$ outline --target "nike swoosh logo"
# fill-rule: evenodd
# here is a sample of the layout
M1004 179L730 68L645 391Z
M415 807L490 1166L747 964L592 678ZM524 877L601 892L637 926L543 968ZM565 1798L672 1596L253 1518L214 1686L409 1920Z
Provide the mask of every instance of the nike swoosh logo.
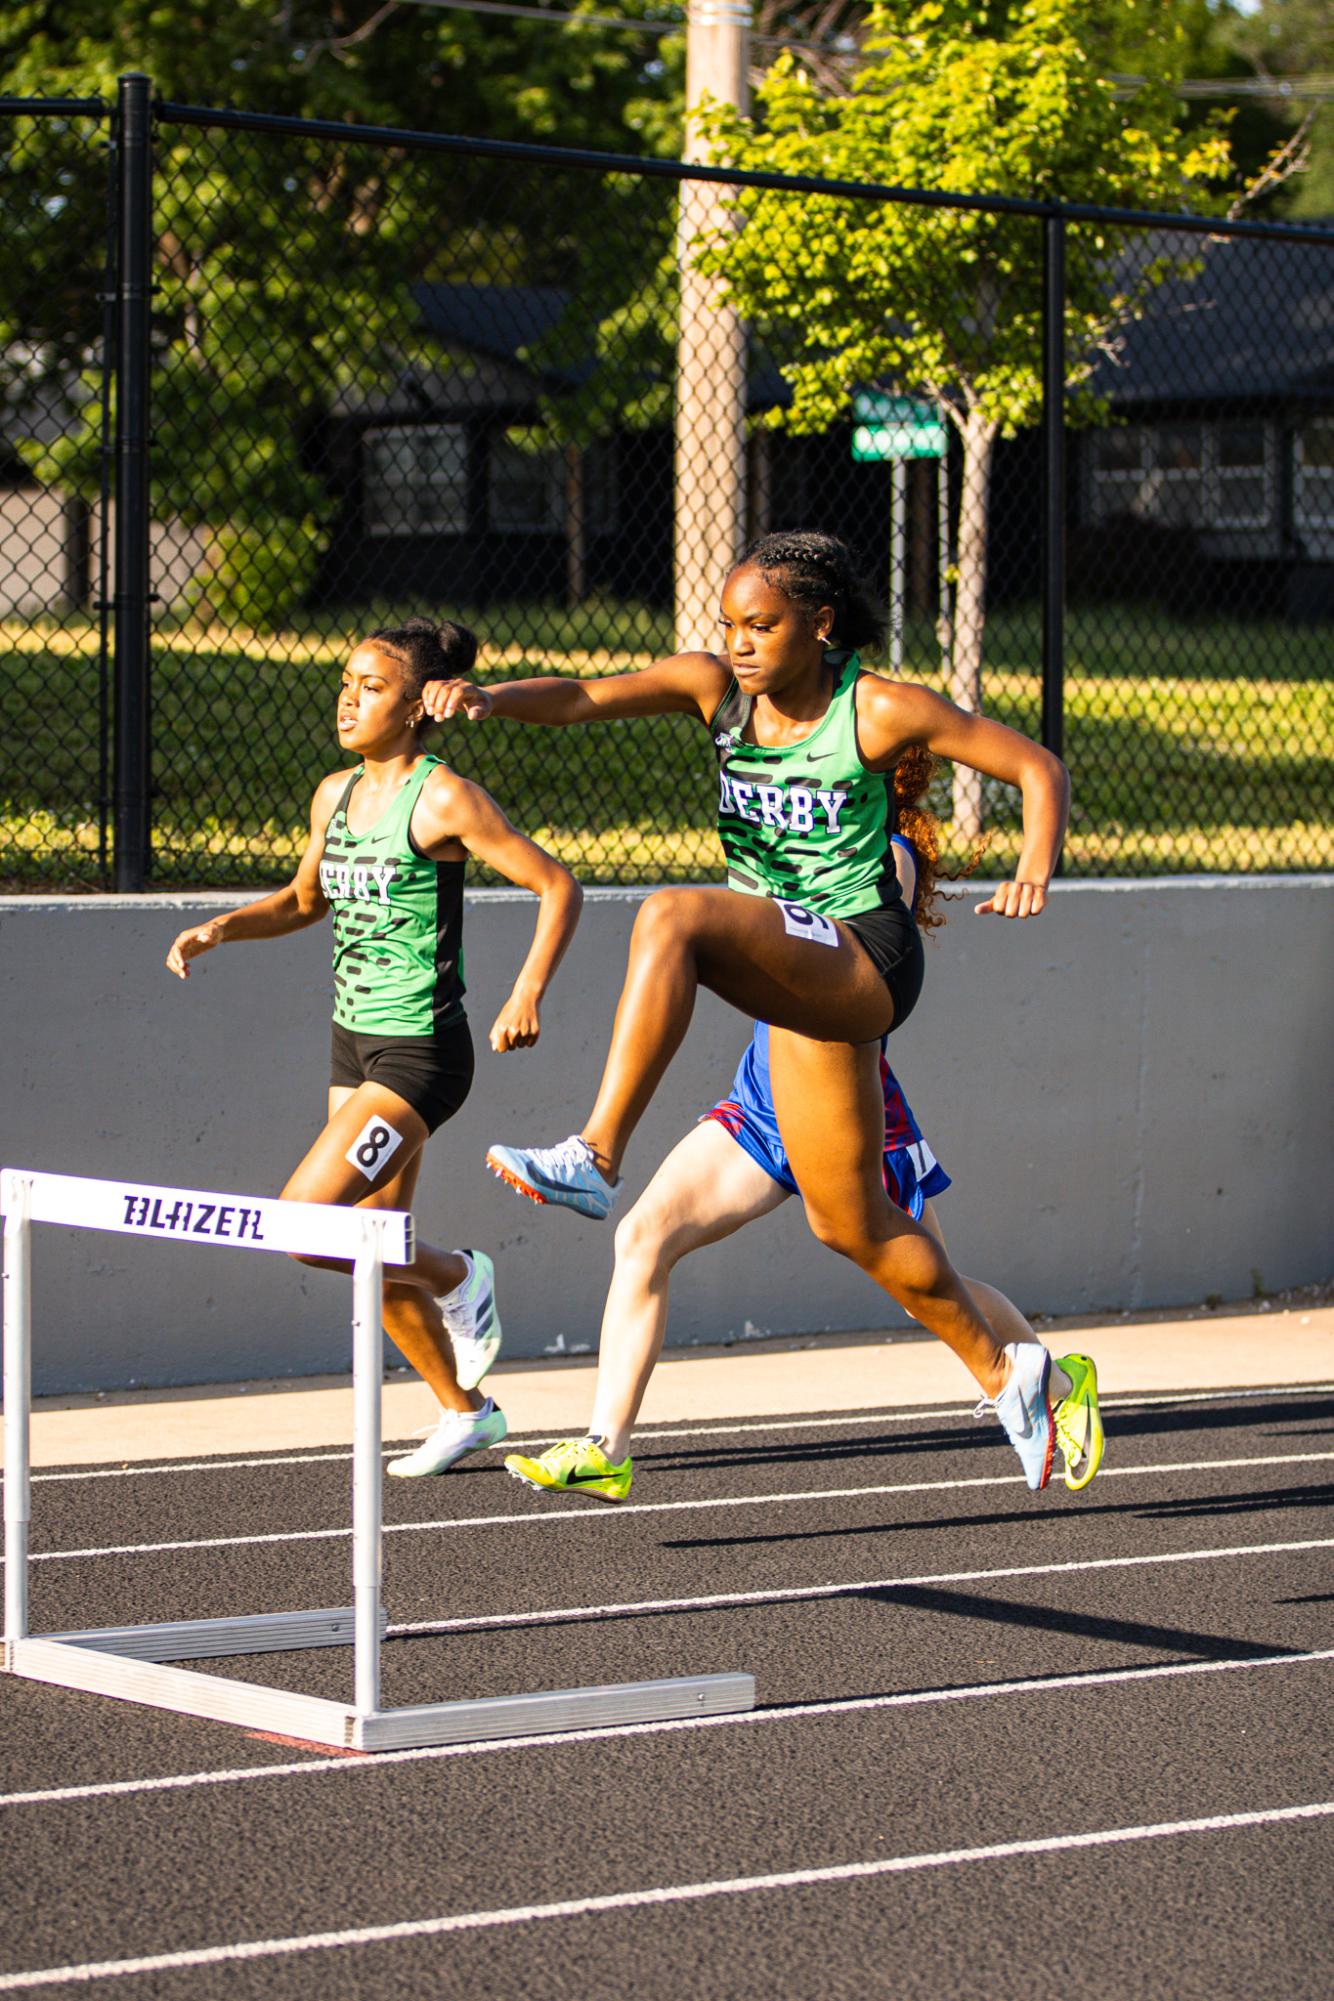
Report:
M586 1484L591 1482L604 1480L612 1476L608 1474L595 1472L587 1473L571 1472L567 1477L567 1485Z

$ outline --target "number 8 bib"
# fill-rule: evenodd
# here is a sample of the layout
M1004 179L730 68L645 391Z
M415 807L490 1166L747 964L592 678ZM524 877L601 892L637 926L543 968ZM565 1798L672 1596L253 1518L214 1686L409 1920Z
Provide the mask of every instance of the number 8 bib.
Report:
M344 1158L369 1181L376 1180L384 1166L402 1144L402 1136L386 1123L383 1118L371 1117L346 1152Z

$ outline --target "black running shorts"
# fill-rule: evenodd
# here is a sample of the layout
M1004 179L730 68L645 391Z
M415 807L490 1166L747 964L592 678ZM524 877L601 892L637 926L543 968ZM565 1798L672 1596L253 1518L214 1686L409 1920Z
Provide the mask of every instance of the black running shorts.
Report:
M897 1029L907 1020L919 998L924 980L924 956L920 932L906 906L900 901L840 920L861 944L887 986L893 1003L894 1013L890 1029Z
M382 1085L406 1101L422 1118L432 1133L460 1109L470 1092L474 1069L474 1053L468 1021L463 1017L429 1037L381 1037L353 1032L334 1022L332 1030L330 1085L355 1087L367 1080Z

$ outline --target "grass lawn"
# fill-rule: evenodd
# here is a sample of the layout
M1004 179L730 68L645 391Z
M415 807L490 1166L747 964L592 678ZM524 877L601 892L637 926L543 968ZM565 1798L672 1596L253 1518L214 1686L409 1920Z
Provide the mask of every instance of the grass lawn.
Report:
M1334 866L1328 754L1334 735L1327 629L1177 620L1138 607L1071 612L1067 635L1066 753L1075 792L1067 870L1090 875L1313 868ZM161 629L154 637L154 881L161 886L250 886L285 878L301 848L310 796L320 776L341 763L331 721L338 672L351 630L346 619L322 618L301 633L265 637L216 629ZM592 882L639 883L719 876L712 757L698 727L669 717L562 732L458 725L436 734L435 749L495 793L515 821ZM99 677L96 630L85 622L5 621L4 739L10 760L0 788L0 882L9 889L99 887ZM482 675L625 672L669 648L668 616L641 606L595 602L579 609L497 606L471 615L478 630L501 637L482 651ZM1037 613L1031 609L992 614L987 633L987 712L1035 734L1040 704ZM993 840L985 868L1008 868L1017 853L1017 799L1001 786L987 802ZM924 624L905 633L905 675L939 685L931 631ZM948 815L948 778L932 803Z

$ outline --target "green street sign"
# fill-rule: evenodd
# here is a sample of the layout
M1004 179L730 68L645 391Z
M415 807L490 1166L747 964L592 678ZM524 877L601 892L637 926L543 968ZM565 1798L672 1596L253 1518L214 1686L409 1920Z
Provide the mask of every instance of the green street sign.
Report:
M852 457L856 462L879 462L913 458L941 458L947 454L947 433L936 405L919 399L872 392L854 394Z

